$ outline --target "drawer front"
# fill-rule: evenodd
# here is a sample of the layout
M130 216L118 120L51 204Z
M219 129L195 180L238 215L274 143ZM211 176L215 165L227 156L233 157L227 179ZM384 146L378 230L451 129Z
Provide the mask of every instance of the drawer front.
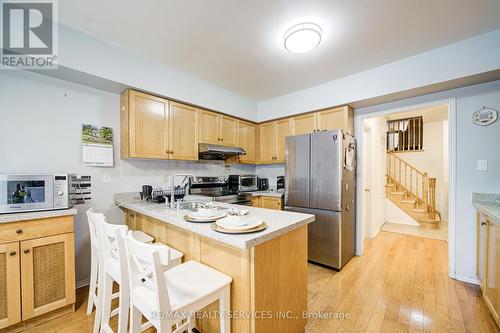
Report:
M61 217L49 218L7 223L0 224L0 244L26 240L73 232L73 216L63 216Z

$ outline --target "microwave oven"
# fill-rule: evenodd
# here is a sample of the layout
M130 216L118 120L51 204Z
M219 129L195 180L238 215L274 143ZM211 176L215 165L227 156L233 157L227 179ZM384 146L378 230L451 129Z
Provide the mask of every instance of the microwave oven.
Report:
M0 213L13 213L29 211L36 211L62 209L66 209L70 207L69 193L70 187L70 175L66 174L0 174Z
M230 175L228 178L229 186L231 191L236 193L256 191L258 190L257 177L256 175Z

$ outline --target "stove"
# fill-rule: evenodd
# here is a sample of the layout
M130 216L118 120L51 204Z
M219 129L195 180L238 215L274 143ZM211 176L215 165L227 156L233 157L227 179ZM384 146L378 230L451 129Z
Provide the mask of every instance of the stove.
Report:
M240 193L230 190L229 181L228 177L206 177L190 177L189 184L190 194L195 195L200 195L210 197L216 202L251 206L252 193Z

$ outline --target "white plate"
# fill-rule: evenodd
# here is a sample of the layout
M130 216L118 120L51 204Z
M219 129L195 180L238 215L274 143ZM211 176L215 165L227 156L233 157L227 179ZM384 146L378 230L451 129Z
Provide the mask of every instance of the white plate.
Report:
M213 213L215 214L211 214L209 215L205 213L195 212L193 212L188 214L188 217L195 220L211 220L221 218L225 216L226 216L227 211L217 211Z
M218 226L224 229L231 230L246 230L255 228L263 223L261 219L253 217L238 217L243 221L247 223L243 225L239 224L238 225L233 222L234 221L234 217L226 217L221 219L220 219L215 222Z

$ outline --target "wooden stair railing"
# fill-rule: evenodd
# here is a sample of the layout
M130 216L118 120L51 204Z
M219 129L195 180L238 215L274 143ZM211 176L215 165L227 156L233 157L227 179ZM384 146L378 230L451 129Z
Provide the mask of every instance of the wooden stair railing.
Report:
M400 152L419 151L423 149L423 116L418 116L414 117L392 120L388 120L386 126L387 146L386 148L387 152Z
M402 159L392 152L387 152L387 185L390 189L391 193L401 195L401 203L413 204L413 212L422 213L426 216L426 221L440 221L440 214L436 209L436 178L429 177L428 174L417 169Z

